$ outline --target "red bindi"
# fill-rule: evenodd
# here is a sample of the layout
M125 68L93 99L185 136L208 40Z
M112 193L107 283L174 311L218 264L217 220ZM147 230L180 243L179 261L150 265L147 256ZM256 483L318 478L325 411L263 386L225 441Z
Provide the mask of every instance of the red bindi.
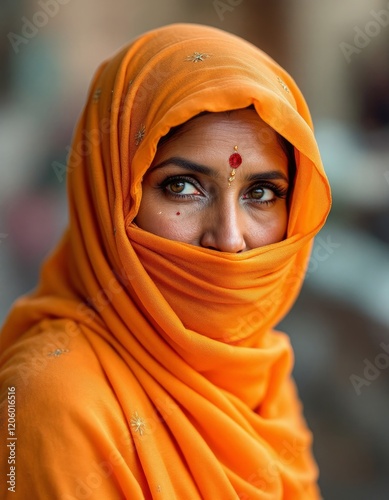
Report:
M235 169L239 167L240 166L242 162L242 158L240 154L236 152L232 154L231 155L229 158L229 163L231 167L231 168Z
M179 216L180 214L180 212L176 212L176 215Z
M232 170L231 171L229 175L228 182L228 186L230 186L232 181L235 179L236 170L242 163L242 159L241 155L237 152L238 146L234 146L234 148L235 152L229 156L229 164Z

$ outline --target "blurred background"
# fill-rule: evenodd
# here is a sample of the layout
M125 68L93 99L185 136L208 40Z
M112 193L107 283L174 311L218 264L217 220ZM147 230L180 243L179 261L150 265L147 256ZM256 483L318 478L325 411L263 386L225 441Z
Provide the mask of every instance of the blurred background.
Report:
M129 40L147 30L172 22L190 22L212 25L244 37L266 51L291 73L304 93L312 112L318 141L333 190L334 206L327 225L316 240L304 288L296 306L279 327L290 333L296 356L295 375L304 405L306 417L315 437L314 451L321 471L320 484L324 498L331 500L385 500L389 498L389 110L389 2L379 0L325 0L153 0L2 0L0 10L0 325L15 298L31 289L36 283L41 262L56 242L66 223L65 179L61 169L65 164L73 128L83 105L91 78L97 66Z

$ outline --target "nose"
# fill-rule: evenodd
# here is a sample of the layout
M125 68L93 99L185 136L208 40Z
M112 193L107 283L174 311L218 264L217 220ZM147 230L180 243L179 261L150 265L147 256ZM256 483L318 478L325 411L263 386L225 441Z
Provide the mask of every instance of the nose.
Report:
M244 217L238 204L230 203L225 203L213 208L212 212L207 214L204 224L204 229L200 241L202 247L224 252L235 253L244 252L247 248L244 236Z

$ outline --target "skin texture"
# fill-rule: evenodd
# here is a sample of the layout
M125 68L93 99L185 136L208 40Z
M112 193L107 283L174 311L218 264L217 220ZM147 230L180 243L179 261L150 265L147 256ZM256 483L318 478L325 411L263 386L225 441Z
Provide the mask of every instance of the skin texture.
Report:
M135 223L144 230L169 239L224 252L235 253L246 251L283 240L286 232L288 217L287 199L288 183L288 160L274 130L264 123L254 110L246 109L223 113L210 113L198 116L186 123L169 139L158 147L153 163L144 177L142 200ZM243 161L236 173L234 181L228 187L228 180L231 170L229 159L236 144Z

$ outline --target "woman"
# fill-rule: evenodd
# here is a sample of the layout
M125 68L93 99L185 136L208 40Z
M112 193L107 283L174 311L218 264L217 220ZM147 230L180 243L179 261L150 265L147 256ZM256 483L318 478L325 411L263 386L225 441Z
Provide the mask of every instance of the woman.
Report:
M313 238L323 224L330 208L330 196L305 102L292 79L274 61L246 41L213 28L194 25L173 25L146 33L101 66L94 79L88 101L77 128L68 165L70 224L59 246L44 265L38 290L16 303L3 329L0 380L3 424L15 415L16 429L4 427L4 441L13 445L2 452L2 466L17 485L5 498L96 499L316 499L320 496L316 485L317 471L310 451L311 441L291 377L292 351L286 335L271 330L290 308L301 286Z

